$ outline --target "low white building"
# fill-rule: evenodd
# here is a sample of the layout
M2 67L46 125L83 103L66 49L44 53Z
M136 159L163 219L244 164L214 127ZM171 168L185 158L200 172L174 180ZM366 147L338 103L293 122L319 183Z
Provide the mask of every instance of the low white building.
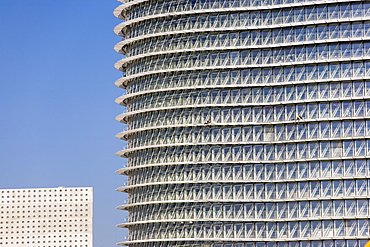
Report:
M93 191L93 187L59 187L57 188L10 189L0 189L0 247L92 247Z

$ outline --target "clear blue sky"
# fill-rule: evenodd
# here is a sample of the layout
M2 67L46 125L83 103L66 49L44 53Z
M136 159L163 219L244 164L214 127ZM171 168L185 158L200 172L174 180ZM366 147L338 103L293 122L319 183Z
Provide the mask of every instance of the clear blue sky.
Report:
M114 99L122 94L122 90L114 86L114 81L120 77L121 73L113 68L113 64L122 57L113 51L113 46L121 39L111 31L120 21L113 16L112 12L120 3L114 0L0 0L0 152L0 188L20 188L90 186L94 187L94 247L114 247L115 243L123 240L124 231L114 226L121 223L125 213L114 208L122 203L126 195L115 191L124 182L124 177L115 174L115 170L122 168L123 160L113 154L123 146L123 142L113 136L122 130L123 125L113 119L122 112L122 108L114 103Z

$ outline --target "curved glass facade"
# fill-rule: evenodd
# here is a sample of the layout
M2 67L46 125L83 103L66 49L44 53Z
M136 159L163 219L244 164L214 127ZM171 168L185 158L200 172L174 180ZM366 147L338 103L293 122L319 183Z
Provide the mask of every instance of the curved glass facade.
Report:
M130 212L128 217L119 227L129 228L129 238L118 245L142 247L363 247L370 237L370 41L370 2L359 0L344 1L276 0L127 0L115 10L115 15L125 21L115 28L115 32L125 38L114 47L126 57L116 63L115 67L123 72L123 76L115 83L126 92L115 101L124 106L124 112L116 118L128 127L116 136L128 142L117 154L127 159L127 164L117 172L128 177L128 181L118 191L129 193L128 200L118 208Z

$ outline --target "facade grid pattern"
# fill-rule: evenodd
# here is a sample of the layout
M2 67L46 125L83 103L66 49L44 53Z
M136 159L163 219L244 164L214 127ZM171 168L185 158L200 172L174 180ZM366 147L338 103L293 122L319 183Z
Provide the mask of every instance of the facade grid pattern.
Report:
M56 188L13 189L0 189L0 246L5 247L92 247L93 191L91 187L60 187Z
M363 247L370 237L370 49L370 2L359 0L247 0L122 0L123 4L115 9L114 14L124 21L113 30L124 39L115 46L115 50L126 57L114 65L124 75L114 83L125 91L116 101L125 108L116 119L127 126L117 137L127 142L117 154L128 160L117 173L128 176L128 181L116 190L128 193L128 200L118 208L129 212L128 217L118 226L128 228L129 236L118 245L141 247Z

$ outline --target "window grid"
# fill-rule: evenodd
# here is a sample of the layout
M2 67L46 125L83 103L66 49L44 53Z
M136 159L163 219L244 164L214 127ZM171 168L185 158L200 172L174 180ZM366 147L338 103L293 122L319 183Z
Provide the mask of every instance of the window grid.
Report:
M116 101L126 108L116 119L127 124L126 131L117 135L128 143L117 155L127 158L127 165L117 172L128 176L128 182L116 190L129 193L125 204L117 208L129 211L129 218L118 226L129 228L129 235L121 245L153 247L177 246L234 247L362 247L369 238L369 168L370 146L369 133L370 51L369 32L370 4L365 1L349 1L315 2L296 0L227 1L211 0L129 1L114 12L126 22L117 26L114 32L126 38L114 48L126 57L115 65L124 75L115 84L127 91Z

